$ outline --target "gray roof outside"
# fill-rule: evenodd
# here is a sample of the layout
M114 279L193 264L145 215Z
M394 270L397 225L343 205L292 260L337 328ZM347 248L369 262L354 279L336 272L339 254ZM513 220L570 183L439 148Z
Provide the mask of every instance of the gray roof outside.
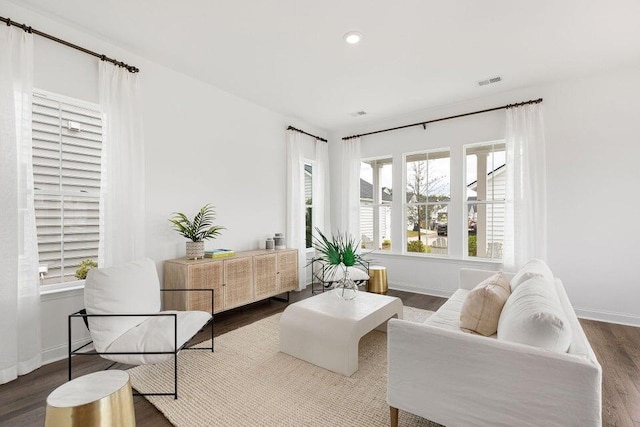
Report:
M373 185L365 180L360 178L360 200L373 200ZM382 201L388 202L392 202L392 196L389 189L383 186L382 191Z

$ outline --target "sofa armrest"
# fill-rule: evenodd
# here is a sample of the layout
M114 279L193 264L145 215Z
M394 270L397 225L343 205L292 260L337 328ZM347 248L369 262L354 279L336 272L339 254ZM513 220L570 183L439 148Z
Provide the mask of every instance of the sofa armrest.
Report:
M389 405L446 425L560 425L601 426L601 367L586 358L551 352L532 347L401 320L393 319L388 322L388 387L387 398Z

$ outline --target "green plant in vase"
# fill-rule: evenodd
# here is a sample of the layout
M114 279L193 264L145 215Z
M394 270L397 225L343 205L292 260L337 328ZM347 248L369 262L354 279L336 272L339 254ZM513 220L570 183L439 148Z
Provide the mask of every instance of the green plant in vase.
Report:
M177 212L172 214L169 220L173 225L174 230L189 240L186 244L187 259L196 259L204 257L204 240L212 239L218 236L225 227L214 225L215 215L214 206L207 204L199 210L192 221L185 214Z
M339 232L330 239L323 234L317 227L316 229L317 235L314 235L314 241L313 246L319 255L316 259L324 264L324 275L330 277L334 277L338 269L342 270L343 274L341 279L337 281L335 286L338 290L338 295L345 299L354 299L357 293L357 286L353 280L349 278L349 269L358 266L367 269L367 263L365 259L365 255L357 252L360 242L346 233Z

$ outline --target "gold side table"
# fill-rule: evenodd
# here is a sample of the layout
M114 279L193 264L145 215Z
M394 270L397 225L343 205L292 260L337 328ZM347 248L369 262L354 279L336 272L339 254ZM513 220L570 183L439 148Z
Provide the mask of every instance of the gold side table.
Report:
M387 272L386 267L380 266L370 266L369 269L370 278L368 284L368 292L386 295L388 290Z
M45 421L45 427L71 426L76 427L105 427L109 426L132 427L136 425L131 386L128 373L120 370L108 370L94 373L77 378L64 384L57 388L48 396Z

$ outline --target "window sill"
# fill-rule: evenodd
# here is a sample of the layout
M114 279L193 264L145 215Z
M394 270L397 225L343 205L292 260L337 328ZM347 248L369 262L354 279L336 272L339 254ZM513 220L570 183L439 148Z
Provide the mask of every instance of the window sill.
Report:
M77 281L62 283L46 285L41 285L40 290L40 295L52 295L71 291L84 289L85 280L77 280Z
M374 258L380 255L385 258L417 259L430 260L438 262L465 263L479 264L502 265L504 260L465 258L443 255L437 255L413 253L401 253L377 250L370 252L370 258Z

